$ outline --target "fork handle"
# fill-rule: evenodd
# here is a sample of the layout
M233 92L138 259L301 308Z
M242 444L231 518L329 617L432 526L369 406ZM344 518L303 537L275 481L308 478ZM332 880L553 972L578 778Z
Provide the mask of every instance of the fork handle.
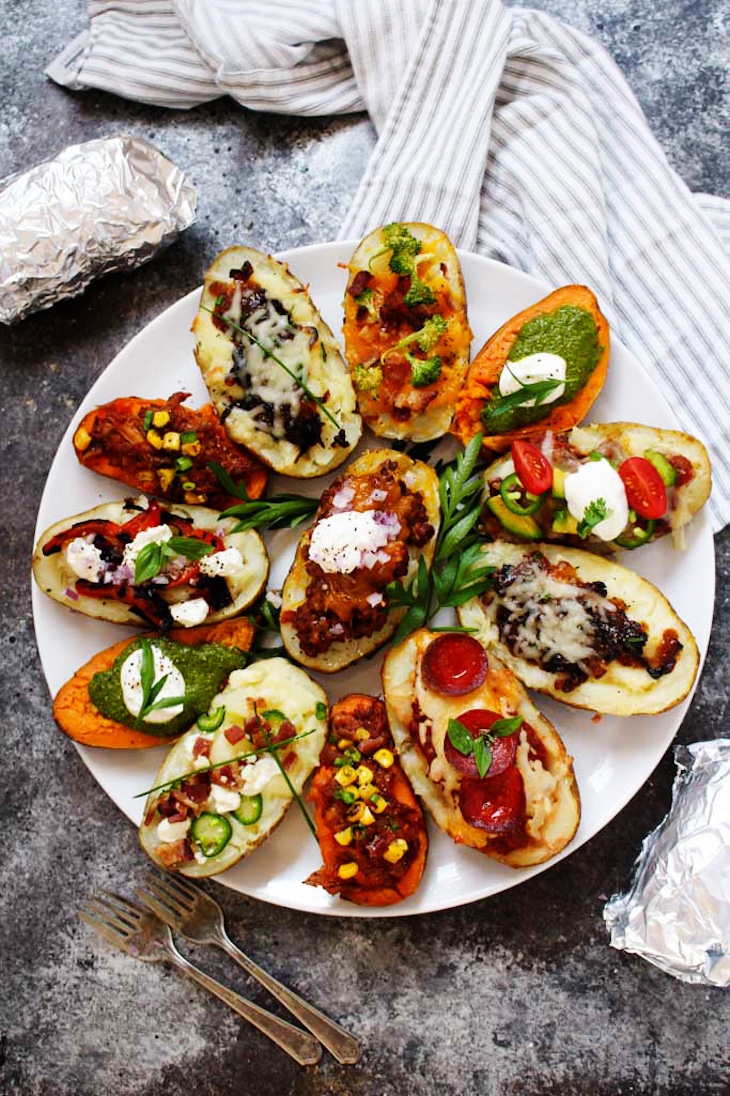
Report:
M304 1025L329 1051L341 1064L354 1064L359 1060L360 1050L358 1041L338 1024L283 985L259 966L244 953L222 931L220 939L216 941L238 964L262 985Z
M193 980L206 988L274 1042L301 1065L314 1065L321 1059L322 1049L318 1042L311 1036L240 996L198 969L179 953L167 953L167 958L180 970Z

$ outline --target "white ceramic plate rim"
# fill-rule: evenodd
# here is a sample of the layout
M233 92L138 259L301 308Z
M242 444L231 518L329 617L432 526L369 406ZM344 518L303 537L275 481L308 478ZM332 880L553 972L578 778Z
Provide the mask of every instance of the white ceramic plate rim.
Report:
M437 884L443 865L439 862L436 879L428 882L429 868L417 894L397 906L378 909L354 907L319 890L292 883L290 890L271 890L271 880L248 880L249 866L267 854L260 851L217 880L227 886L276 905L333 916L390 917L438 911L481 899L519 884L554 865L581 847L619 812L647 780L673 738L690 703L691 695L676 709L657 717L635 717L620 723L645 724L653 742L640 763L588 825L582 824L570 847L546 864L516 872L471 850L455 847L429 823L431 857L448 855L447 868L456 863L456 877L446 876L440 888ZM125 488L79 468L73 455L72 435L82 416L94 406L115 396L131 394L123 373L139 361L158 336L180 331L182 317L193 318L199 298L199 288L172 305L134 336L92 385L64 436L53 460L39 509L35 538L54 520L97 504L103 498L124 496ZM475 332L475 349L492 330L527 304L550 292L550 287L511 267L473 254L460 252L470 303L470 319ZM46 599L34 585L32 595L37 642L44 673L53 695L76 666L58 671L64 656L56 631L67 629L69 619L95 636L103 628L109 639L87 644L88 655L121 637L119 629L83 618ZM704 661L711 623L714 598L714 547L707 514L700 514L689 531L687 556L700 565L691 571L700 581L681 615L692 625ZM308 277L308 269L322 266L334 283L336 263L347 262L355 243L337 242L294 249L279 254L310 287L333 331L338 332L341 319L332 284L320 294L316 277ZM609 415L591 414L593 422L619 417L677 429L676 417L660 390L625 348L612 339L612 369L609 378L627 370L639 370L635 383L642 396L638 412ZM139 819L142 800L131 801L118 770L131 767L130 751L99 751L75 744L81 758L107 793L135 823ZM296 841L305 827L293 808L281 828L261 848L273 850L272 865L287 868L290 854L298 865ZM678 561L666 566L667 538L632 557L631 567L654 579L657 571L674 576ZM600 763L592 767L589 784L580 779L580 758L588 740L580 737L570 742L585 806L588 795L600 795L611 778ZM537 696L536 701L567 739L566 725L587 716ZM501 308L491 300L477 315L469 283L484 281L497 299L519 297L524 303ZM174 382L204 398L204 390L191 359L180 366L192 374ZM295 539L289 534L275 534L272 564L292 552ZM329 692L341 695L358 687L347 673L347 685L332 678L320 678ZM169 395L177 365L163 370L164 384L139 395ZM321 491L327 480L285 482L311 494ZM466 877L484 877L483 885L458 888L462 870ZM87 501L70 510L62 500L74 493ZM111 771L102 755L114 756L119 768ZM160 749L143 753L159 759ZM627 739L617 739L622 752ZM113 395L106 390L113 380Z

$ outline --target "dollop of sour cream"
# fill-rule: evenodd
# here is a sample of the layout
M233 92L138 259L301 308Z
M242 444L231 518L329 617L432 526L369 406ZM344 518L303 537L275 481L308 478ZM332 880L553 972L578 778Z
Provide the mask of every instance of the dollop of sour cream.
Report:
M499 391L501 396L506 396L518 391L523 385L548 380L558 380L565 383L566 376L566 361L561 356L546 352L539 352L527 356L515 362L507 361L499 376ZM565 384L561 382L541 400L541 404L549 404L561 398L565 391ZM535 400L531 399L521 406L528 407L535 407Z
M142 650L137 648L122 664L120 678L123 701L130 714L136 717L140 713L143 697L141 676ZM151 644L154 668L154 683L167 674L166 680L156 698L157 701L185 695L185 682L183 676L171 660L157 647ZM156 709L145 718L144 723L164 724L183 712L183 703L169 707Z
M576 472L566 475L564 484L565 496L568 510L578 521L582 520L589 505L601 499L605 502L608 516L592 528L592 533L605 541L613 540L621 534L628 520L628 505L625 488L620 476L606 459L584 463Z
M373 553L387 545L400 530L400 523L394 515L387 516L395 518L395 522L384 520L386 515L375 511L349 511L335 514L318 522L313 531L309 548L309 558L328 573L350 573L362 566L364 553Z

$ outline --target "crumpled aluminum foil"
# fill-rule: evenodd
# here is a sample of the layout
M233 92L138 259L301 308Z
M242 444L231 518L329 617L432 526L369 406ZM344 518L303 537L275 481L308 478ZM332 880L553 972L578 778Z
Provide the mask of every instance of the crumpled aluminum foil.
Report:
M637 954L667 973L688 983L722 986L730 985L730 738L675 747L678 770L673 787L673 803L665 820L645 840L638 858L633 885L627 894L613 896L603 909L612 947Z
M32 312L81 293L93 279L110 272L131 269L147 261L196 220L196 189L176 166L146 140L123 134L68 147L53 159L0 182L0 322L13 323Z

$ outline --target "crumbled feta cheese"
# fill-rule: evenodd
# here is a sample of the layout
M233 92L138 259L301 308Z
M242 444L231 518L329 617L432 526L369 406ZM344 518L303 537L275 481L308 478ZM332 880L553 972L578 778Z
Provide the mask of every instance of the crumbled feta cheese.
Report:
M173 843L185 837L190 827L190 820L171 822L167 818L163 818L158 824L157 831L157 837L159 841L166 843Z
M241 799L239 793L222 787L217 784L212 784L208 804L212 810L219 814L227 813L237 809L240 805Z
M124 549L122 564L134 569L137 556L143 547L152 543L163 543L172 537L172 530L169 525L164 524L141 531Z
M170 611L174 621L183 627L192 627L203 623L208 615L209 607L204 598L198 598L170 605Z
M527 356L515 362L508 361L501 371L499 378L499 391L501 396L506 396L518 391L524 385L549 380L558 380L564 382L566 378L566 361L561 356L546 352L539 352ZM561 383L541 399L541 404L549 404L561 398L565 391L565 384ZM535 407L535 399L529 399L521 406L528 407Z
M281 608L283 601L280 592L269 590L266 593L266 600L276 609Z
M235 546L206 556L200 560L199 569L203 575L229 577L239 574L243 567L243 559L239 550Z
M309 548L309 558L320 566L324 572L350 573L367 563L368 557L373 557L377 550L387 545L400 532L400 523L395 515L371 511L361 512L350 511L335 514L318 522L314 528Z
M628 520L628 505L625 487L618 473L606 459L584 463L576 472L566 475L564 483L565 497L569 512L579 521L583 519L586 510L591 503L602 499L605 504L608 516L593 527L591 532L604 541L609 541L620 535Z
M66 561L71 570L80 578L92 582L99 582L106 569L106 565L102 558L100 550L93 543L93 538L76 538L69 543L66 549Z
M252 763L242 766L240 773L243 782L242 789L244 794L252 796L260 793L278 772L278 766L274 758L268 755Z

